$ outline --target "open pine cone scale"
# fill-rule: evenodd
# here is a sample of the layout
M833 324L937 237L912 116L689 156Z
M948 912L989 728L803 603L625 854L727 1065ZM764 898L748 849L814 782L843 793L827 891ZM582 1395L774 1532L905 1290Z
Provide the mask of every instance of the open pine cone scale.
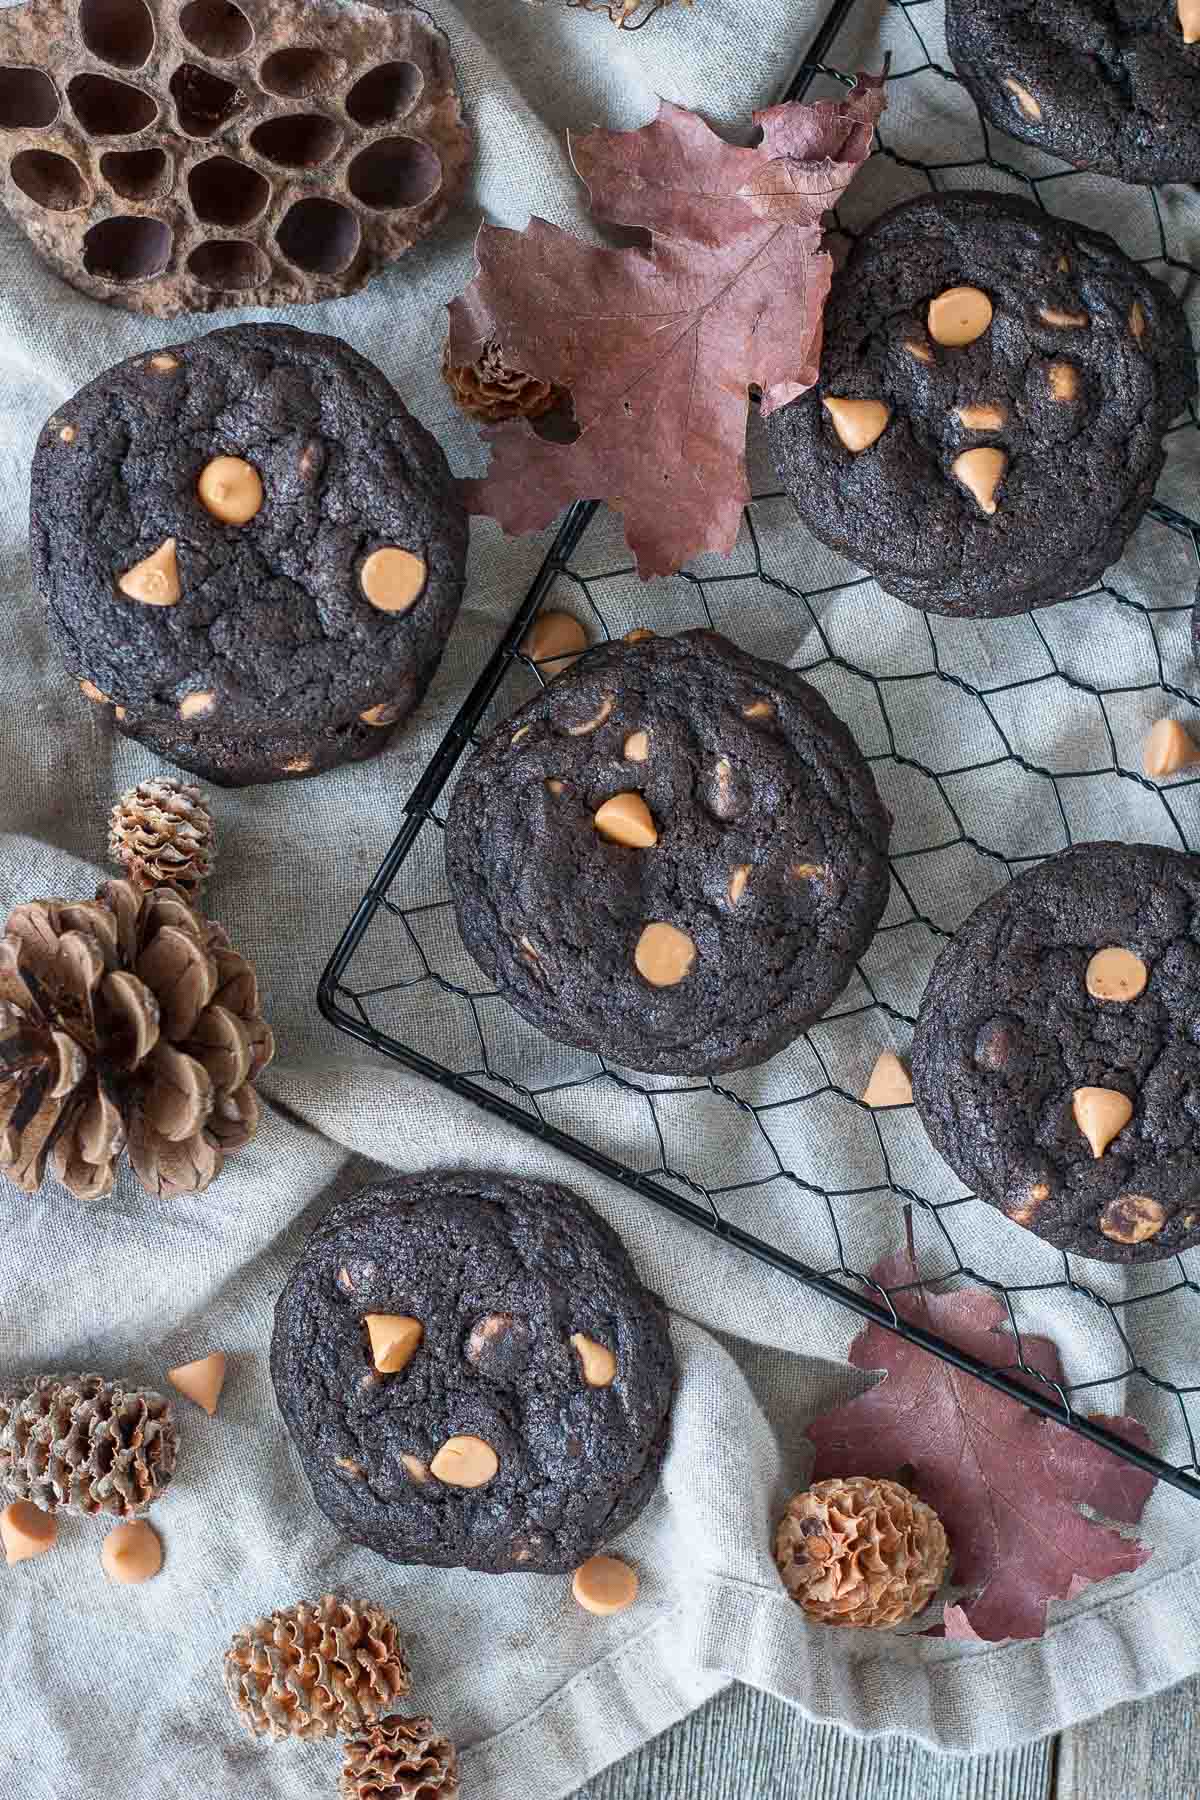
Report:
M274 1054L273 1036L261 1017L253 968L230 946L224 931L201 918L174 890L158 889L142 898L128 881L116 881L99 888L95 902L38 901L15 909L0 940L0 1169L27 1192L38 1188L48 1168L80 1198L97 1198L111 1191L117 1162L127 1145L135 1172L148 1191L158 1195L202 1191L219 1173L225 1156L251 1141L260 1117L252 1083Z

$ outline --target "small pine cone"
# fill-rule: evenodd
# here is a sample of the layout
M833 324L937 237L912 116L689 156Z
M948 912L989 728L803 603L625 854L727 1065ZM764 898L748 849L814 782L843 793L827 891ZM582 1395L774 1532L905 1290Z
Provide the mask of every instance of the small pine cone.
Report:
M0 1395L0 1488L47 1511L132 1519L144 1513L169 1484L176 1465L178 1437L170 1402L161 1395L105 1380L97 1374L41 1376L25 1391Z
M385 1612L330 1594L315 1605L308 1602L277 1610L236 1635L224 1659L224 1681L233 1707L254 1735L316 1739L357 1732L390 1709L410 1688L410 1669L396 1622Z
M109 853L140 893L166 884L178 888L190 902L197 899L213 868L213 821L199 789L169 777L158 777L128 790L113 808L110 817Z
M345 1763L339 1786L339 1800L454 1800L459 1793L458 1756L452 1743L435 1733L431 1719L391 1716L352 1736L345 1745Z
M127 1146L134 1171L146 1190L157 1196L202 1191L219 1173L225 1158L254 1138L259 1114L253 1083L274 1055L273 1035L261 1016L256 978L250 964L231 948L226 932L197 913L170 887L140 895L129 880L105 883L93 901L42 900L15 908L0 938L0 1172L27 1191L37 1190L48 1169L79 1198L94 1199L111 1191L118 1161Z
M534 420L565 404L567 396L564 390L547 381L509 368L505 362L498 340L488 341L477 361L470 364L454 364L451 360L451 347L447 340L443 354L443 374L460 409L476 421L494 423L518 417Z
M826 1480L791 1499L778 1528L774 1555L786 1588L809 1617L822 1623L871 1628L891 1628L918 1616L942 1585L950 1558L945 1530L934 1510L895 1481L850 1477Z

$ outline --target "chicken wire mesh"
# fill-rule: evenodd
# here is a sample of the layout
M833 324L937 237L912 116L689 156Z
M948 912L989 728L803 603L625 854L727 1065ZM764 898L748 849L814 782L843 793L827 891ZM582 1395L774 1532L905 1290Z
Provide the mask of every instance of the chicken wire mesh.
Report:
M755 419L750 436L751 501L733 557L703 556L675 578L640 584L613 514L586 503L568 513L546 562L407 805L402 828L324 974L319 1003L337 1026L718 1236L1200 1496L1200 1252L1126 1270L1055 1251L972 1197L934 1153L911 1106L872 1112L859 1099L880 1050L905 1052L935 955L977 904L1022 869L1076 842L1105 837L1200 849L1200 773L1156 783L1142 773L1141 743L1156 718L1196 719L1200 706L1190 624L1200 558L1200 422L1193 415L1173 427L1155 505L1106 579L1072 600L1031 615L974 623L911 610L805 531L770 469ZM789 663L821 690L856 735L894 818L890 907L850 986L825 1018L765 1066L713 1079L648 1078L544 1039L486 983L457 936L441 851L447 807L461 759L544 678L519 648L528 623L547 606L574 612L596 644L648 624L661 633L709 625L755 653ZM888 104L874 155L834 218L843 241L897 200L932 189L986 187L1031 195L1051 212L1112 233L1130 255L1168 278L1196 321L1200 205L1190 189L1133 189L1056 162L985 125L946 58L942 0L838 0L815 39L792 96L889 57ZM902 1318L871 1268L909 1233L920 1284L986 1286L1003 1301L1011 1331L1011 1360L993 1369ZM1035 1331L1056 1339L1068 1376L1051 1384L1027 1361L1024 1338ZM1126 1410L1147 1426L1156 1455L1132 1449L1090 1417Z

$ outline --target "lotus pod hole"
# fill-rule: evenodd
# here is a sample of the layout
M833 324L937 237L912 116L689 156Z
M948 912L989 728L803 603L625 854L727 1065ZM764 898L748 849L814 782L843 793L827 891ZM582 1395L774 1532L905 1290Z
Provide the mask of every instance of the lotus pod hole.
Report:
M229 157L221 155L210 158L193 166L188 175L188 188L193 208L200 221L226 229L242 227L256 220L270 203L271 184L261 173Z
M88 273L112 282L131 283L143 281L161 273L169 264L172 247L172 233L166 224L156 218L118 215L102 221L91 227L84 237L84 266Z
M254 288L266 281L270 274L270 265L264 253L254 244L245 240L219 240L199 245L188 259L188 269L205 287L227 291Z
M153 148L136 150L105 152L100 159L100 174L117 195L130 200L143 202L164 196L171 186L172 165L164 150Z
M285 114L260 125L251 133L251 146L264 158L284 167L313 168L325 162L336 152L341 140L341 130L335 122L324 115L309 113Z
M249 49L254 39L254 30L248 18L231 0L191 0L179 14L180 29L187 40L195 49L214 60L224 60L240 55Z
M129 70L141 68L149 59L154 47L155 31L153 19L143 0L82 0L79 10L79 28L86 47L99 60Z
M317 273L334 274L346 268L358 252L361 235L359 220L349 209L334 201L314 196L297 201L289 210L277 231L277 241L283 254L300 268Z
M58 92L50 78L41 71L30 67L0 66L0 129L14 130L43 128L52 124L58 116L59 108Z
M273 93L291 99L306 99L331 87L337 82L343 67L340 61L324 50L310 46L289 46L276 51L265 59L261 67L260 76L263 86Z
M351 193L364 205L378 209L408 208L419 205L435 192L441 180L441 165L436 155L426 144L410 137L393 137L380 140L360 152L350 165L347 178Z
M249 96L233 83L196 65L184 62L173 74L169 83L181 131L192 137L208 137L218 131L245 108Z
M158 117L158 105L151 95L125 82L94 72L84 72L73 77L68 85L68 97L72 110L86 134L92 137L124 136L133 135L152 125Z
M423 79L416 65L407 61L393 61L380 65L364 74L347 95L346 108L351 118L364 127L371 128L397 122L408 112L422 89Z
M52 211L71 211L86 203L90 196L87 184L78 166L66 156L48 150L26 149L13 156L10 166L10 176L22 192L37 205Z

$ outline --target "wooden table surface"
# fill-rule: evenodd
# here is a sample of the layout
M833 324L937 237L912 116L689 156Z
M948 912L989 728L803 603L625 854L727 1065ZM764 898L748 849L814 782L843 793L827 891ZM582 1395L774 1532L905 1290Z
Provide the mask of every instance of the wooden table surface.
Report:
M834 1727L811 1725L799 1712L755 1690L737 1685L669 1732L588 1784L575 1800L891 1800L1200 1800L1200 1734L1192 1730L1200 1695L1200 1679L1144 1702L1119 1708L1092 1723L1016 1751L969 1759L937 1756L912 1741L893 1737L863 1742Z

